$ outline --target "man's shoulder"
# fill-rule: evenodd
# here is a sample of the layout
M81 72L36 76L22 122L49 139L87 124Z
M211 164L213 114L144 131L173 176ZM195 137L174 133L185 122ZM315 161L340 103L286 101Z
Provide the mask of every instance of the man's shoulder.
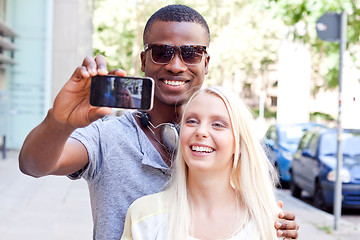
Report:
M89 127L96 131L105 132L116 132L123 131L124 133L128 133L130 129L136 129L136 123L131 113L132 112L125 112L124 114L120 116L108 115L96 121L89 125Z

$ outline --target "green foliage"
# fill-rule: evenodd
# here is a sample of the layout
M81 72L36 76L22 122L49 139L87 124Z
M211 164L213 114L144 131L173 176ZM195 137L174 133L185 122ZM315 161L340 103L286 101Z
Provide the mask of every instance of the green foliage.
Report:
M360 13L360 2L357 0L269 0L269 6L277 10L277 15L285 24L289 26L289 35L296 41L300 41L310 46L313 58L313 68L312 70L313 78L318 84L324 82L323 87L328 88L335 88L338 84L339 58L339 43L325 42L317 37L316 28L316 22L322 15L328 12L334 12L339 13L343 11L347 12L347 48L354 62L359 51ZM355 67L360 68L359 64Z
M272 10L263 11L266 0L257 1L241 0L225 0L221 1L215 0L182 1L146 0L95 0L94 25L94 54L101 54L107 57L109 69L120 68L125 69L129 75L141 75L139 54L143 47L142 40L142 32L148 18L158 9L163 6L175 3L188 5L199 11L207 21L211 32L211 41L209 52L211 57L209 73L207 77L207 84L209 85L239 82L255 82L261 80L268 70L270 65L277 62L277 50L280 43L280 31L282 24L280 20L274 19ZM239 86L238 91L243 90Z
M333 233L332 228L331 226L323 225L324 226L317 225L316 226L318 229L323 231L327 233L328 234L332 234Z
M196 9L204 16L208 23L211 31L211 41L209 52L211 57L209 73L207 77L207 85L217 84L221 85L251 82L262 85L265 90L268 83L267 75L271 70L272 65L276 64L278 60L277 52L283 38L283 24L288 25L287 38L305 43L311 52L312 60L312 78L315 82L314 95L319 88L335 88L338 84L339 58L339 44L322 41L317 36L315 27L317 19L328 11L340 12L345 10L348 14L348 20L347 35L348 39L347 48L356 64L360 64L355 55L360 53L359 37L360 27L360 0L260 0L256 1L244 0L200 0L196 1L184 0L167 1L163 0L95 0L94 25L94 35L93 39L95 55L101 54L107 57L109 69L120 68L125 69L129 75L143 75L140 69L140 60L139 56L143 46L142 41L142 33L145 23L152 13L161 7L170 4L186 4ZM242 87L237 87L238 94L242 91Z
M320 120L325 121L333 121L335 120L334 117L328 114L320 112L314 112L310 113L310 120L316 122L320 119Z
M277 113L278 112L274 111L268 109L264 109L264 118L267 119L275 119L277 114ZM252 108L254 115L254 117L257 118L259 117L259 109L257 108L253 109Z

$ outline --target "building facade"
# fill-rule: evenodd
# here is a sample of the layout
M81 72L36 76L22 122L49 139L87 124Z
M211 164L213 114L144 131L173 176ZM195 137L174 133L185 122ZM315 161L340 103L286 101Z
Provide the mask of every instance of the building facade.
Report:
M43 120L52 104L55 97L63 85L70 77L75 68L81 64L84 57L92 54L92 24L93 0L0 0L0 134L1 138L0 145L12 149L19 149L28 133Z

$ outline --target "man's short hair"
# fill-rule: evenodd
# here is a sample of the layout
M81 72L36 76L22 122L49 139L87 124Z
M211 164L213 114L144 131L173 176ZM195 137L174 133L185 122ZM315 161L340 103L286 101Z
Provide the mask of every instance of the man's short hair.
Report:
M184 5L169 5L162 8L157 11L150 17L145 26L143 36L143 40L145 44L145 35L148 34L152 24L157 21L174 22L192 22L200 24L206 31L208 35L208 42L210 42L210 31L206 21L205 20L202 16L202 15L192 8L188 6Z

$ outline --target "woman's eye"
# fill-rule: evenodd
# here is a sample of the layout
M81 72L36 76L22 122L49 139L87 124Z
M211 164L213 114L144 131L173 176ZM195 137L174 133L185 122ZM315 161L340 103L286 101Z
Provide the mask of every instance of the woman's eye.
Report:
M217 122L213 123L213 126L217 128L225 128L226 126L226 124L220 122Z
M195 124L198 122L194 119L189 119L185 121L187 122L185 123L190 124Z

